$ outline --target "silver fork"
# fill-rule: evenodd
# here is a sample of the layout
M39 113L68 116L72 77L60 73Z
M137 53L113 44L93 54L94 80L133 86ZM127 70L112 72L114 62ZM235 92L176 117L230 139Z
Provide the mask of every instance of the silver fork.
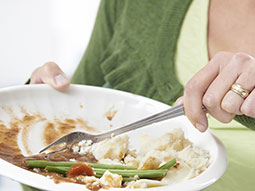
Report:
M181 104L166 110L143 119L127 125L120 128L115 129L101 134L95 135L90 134L82 132L73 132L62 137L58 139L49 145L42 149L39 153L41 153L44 151L61 144L65 143L66 144L62 147L51 152L50 153L61 151L65 149L69 149L73 146L72 145L83 140L91 140L93 144L101 141L107 138L121 134L126 132L140 128L154 123L169 119L180 116L185 114L184 112L184 108L183 104Z

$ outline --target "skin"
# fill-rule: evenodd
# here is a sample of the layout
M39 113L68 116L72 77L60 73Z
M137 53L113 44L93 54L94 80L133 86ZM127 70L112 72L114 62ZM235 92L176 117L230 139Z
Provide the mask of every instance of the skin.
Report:
M208 19L208 52L210 59L209 63L190 79L185 88L184 95L177 100L176 104L183 103L185 108L185 114L196 128L202 132L206 131L208 127L208 121L205 113L209 113L216 119L224 123L228 123L237 115L243 114L255 118L255 90L253 90L255 86L255 59L251 56L255 55L255 0L211 0L210 3ZM59 90L63 90L69 86L70 82L66 76L56 64L52 62L48 62L34 71L31 76L31 83L45 83ZM242 87L250 91L249 95L245 100L229 89L234 82L239 83ZM205 111L202 110L202 105L206 106L207 110Z
M227 123L231 121L236 114L243 114L251 117L255 117L255 109L253 106L255 103L255 92L252 91L255 85L254 81L255 75L255 62L253 57L255 53L255 0L223 0L211 0L209 9L208 22L208 52L210 59L209 63L190 79L186 86L183 99L186 115L195 127L203 132L208 128L208 122L205 113L201 110L202 105L206 106L208 112L215 118L223 123ZM238 83L244 88L252 92L250 94L245 100L231 90L230 92L231 85L236 82Z
M64 73L59 67L56 63L52 62L48 62L34 70L30 78L30 84L40 84L42 83L47 84L54 88L58 90L63 90L67 88L70 84L70 81Z

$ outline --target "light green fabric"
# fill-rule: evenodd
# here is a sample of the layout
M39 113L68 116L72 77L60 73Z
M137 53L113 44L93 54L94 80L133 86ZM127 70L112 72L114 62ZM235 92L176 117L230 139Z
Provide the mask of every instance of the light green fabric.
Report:
M225 146L229 157L229 165L226 172L220 180L205 190L209 191L250 191L255 189L255 132L248 129L241 124L234 120L228 124L224 124L217 121L209 115L209 125L213 132L218 136ZM207 44L207 20L209 0L193 0L184 20L177 46L176 57L176 70L178 79L184 86L192 76L208 63Z
M177 76L178 80L185 86L186 84L193 75L199 71L202 67L206 65L208 61L207 47L207 23L209 0L193 0L188 10L184 19L177 45L175 60Z
M241 128L233 127L235 128L227 127L225 128L211 128L216 135L223 143L226 148L228 155L229 160L229 164L227 169L222 178L217 182L204 191L253 191L255 188L255 146L254 148L255 142L255 132L246 128Z
M181 29L180 34L177 45L175 60L177 77L184 87L189 80L189 79L202 68L208 63L207 38L207 28L208 14L209 0L193 0L183 22L183 25ZM208 119L210 126L215 127L227 127L225 126L233 127L237 127L244 126L238 122L234 120L230 123L224 124L216 120L211 116L208 115Z
M167 104L172 104L183 92L183 87L177 78L175 68L175 58L176 48L183 22L190 5L193 0L138 0L102 0L88 47L81 61L72 78L71 82L77 84L85 84L90 85L103 86L107 81L112 88L134 93L158 100ZM255 119L243 115L235 117L236 120L249 128L255 130Z

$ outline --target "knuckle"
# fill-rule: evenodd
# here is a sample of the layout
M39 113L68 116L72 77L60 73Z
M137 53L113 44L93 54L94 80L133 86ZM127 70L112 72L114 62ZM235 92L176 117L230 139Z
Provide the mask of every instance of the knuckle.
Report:
M207 106L205 107L208 108L215 108L218 104L217 100L215 96L211 94L205 94L203 98L203 105Z
M192 93L193 92L197 90L199 86L199 82L198 84L197 80L193 79L191 79L187 84L185 88L185 92L187 95L191 95Z
M215 60L221 60L223 58L227 57L232 56L233 53L232 53L225 51L220 51L218 52L214 55L212 59Z
M220 71L222 71L224 67L228 65L229 64L229 60L233 57L234 54L230 52L222 51L220 51L216 53L212 58L209 63L209 64L213 65L214 68L216 64L217 66L218 64L219 70Z
M42 66L47 67L53 67L58 65L54 62L49 61L51 62L47 62Z
M221 105L222 109L227 112L230 113L236 113L236 111L235 107L232 102L222 100L224 101L221 103Z
M255 72L255 61L252 61L249 66L249 71Z
M218 120L223 123L227 123L231 122L234 116L232 115L227 115L219 119Z
M233 60L237 63L239 64L253 60L251 56L247 54L243 53L237 53L233 56Z
M228 54L228 52L224 51L220 51L216 53L214 57L217 58L222 57L224 55Z
M250 64L249 62L249 66L245 68L244 72L246 72L249 77L252 76L254 76L255 74L255 62L251 62Z
M242 66L242 62L240 60L236 60L234 57L228 66L229 69L233 68L232 69L232 71L236 71L235 72L239 71L239 74Z
M32 72L31 77L32 78L37 75L38 71L42 68L40 67L37 68Z
M56 63L52 62L48 62L44 64L43 67L44 71L47 72L51 71L52 69L58 67L58 65Z
M242 111L240 112L247 116L254 117L255 116L255 112L250 105L244 104L243 104L240 110Z

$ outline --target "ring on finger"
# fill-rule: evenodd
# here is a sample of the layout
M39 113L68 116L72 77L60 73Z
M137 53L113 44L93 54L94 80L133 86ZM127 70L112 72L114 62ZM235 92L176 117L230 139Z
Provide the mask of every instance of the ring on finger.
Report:
M234 83L231 87L231 90L240 96L244 99L248 97L249 93L250 93L249 90L248 90L244 88L239 84L238 83Z

